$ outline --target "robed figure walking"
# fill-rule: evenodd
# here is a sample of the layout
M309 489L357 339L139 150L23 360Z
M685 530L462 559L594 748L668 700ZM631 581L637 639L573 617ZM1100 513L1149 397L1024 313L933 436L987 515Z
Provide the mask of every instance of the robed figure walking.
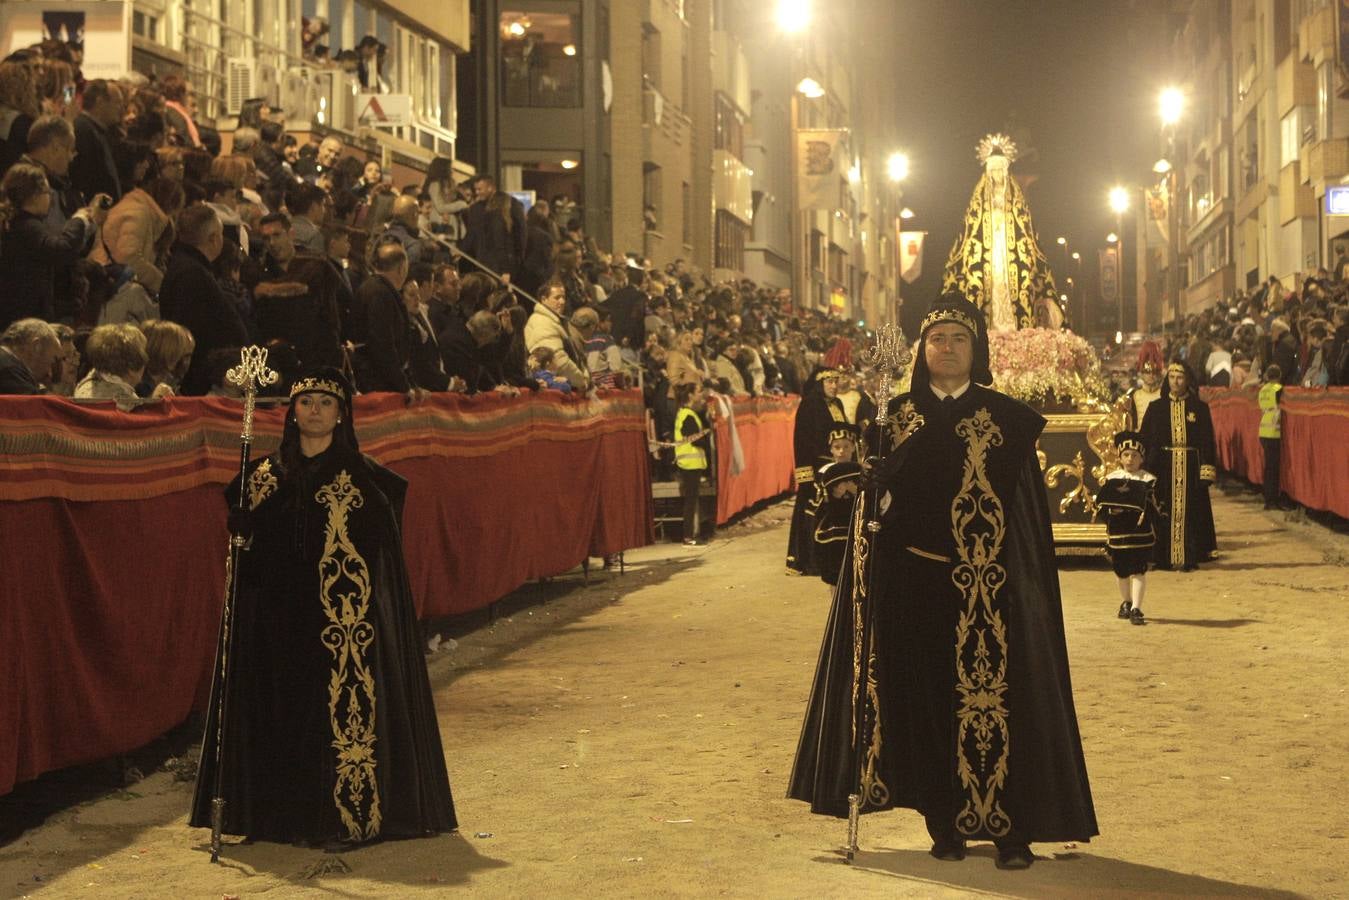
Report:
M1145 450L1144 468L1157 476L1156 495L1166 513L1153 553L1158 568L1192 570L1216 555L1216 532L1208 486L1216 480L1216 442L1209 406L1198 397L1194 374L1187 364L1177 360L1168 365L1160 396L1148 406L1141 428Z
M788 792L820 814L847 816L849 793L858 792L860 756L862 813L905 807L923 813L938 859L962 860L967 840L993 840L1001 868L1024 868L1034 860L1028 845L1038 841L1084 841L1098 833L1073 702L1047 503L1034 447L1045 420L1031 408L991 389L986 325L980 312L961 295L944 295L923 320L910 392L895 399L880 430L869 490L880 490L880 530L867 530L859 501L834 597ZM871 703L873 725L854 735L854 703ZM854 644L868 603L873 604L869 647Z
M400 529L406 481L360 453L352 418L352 387L337 369L320 369L294 383L279 452L249 463L244 476L245 507L231 512L230 531L250 539L239 566L228 674L223 753L224 832L256 839L332 847L394 837L418 837L454 829L457 823L402 548ZM216 760L214 752L221 685L217 673L190 821L193 827L209 827ZM226 490L232 506L238 502L240 480Z
M793 438L795 462L794 481L797 492L790 526L786 565L788 574L817 575L820 571L813 558L814 524L810 515L810 508L816 496L815 474L817 467L830 461L829 433L836 424L847 422L843 405L837 396L840 373L837 369L822 367L813 373L806 386L794 420Z

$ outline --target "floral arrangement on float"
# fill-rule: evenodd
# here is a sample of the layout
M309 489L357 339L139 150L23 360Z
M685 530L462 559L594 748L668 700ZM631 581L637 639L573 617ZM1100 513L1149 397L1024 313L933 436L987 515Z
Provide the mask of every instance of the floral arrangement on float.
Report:
M1088 405L1108 398L1108 387L1101 372L1099 356L1085 339L1066 329L1025 328L990 332L990 365L996 390L1039 408Z
M1024 328L990 332L990 363L995 389L1044 411L1075 411L1080 407L1099 409L1109 394L1096 352L1085 339L1066 329ZM901 392L909 390L910 373L906 373L898 386Z

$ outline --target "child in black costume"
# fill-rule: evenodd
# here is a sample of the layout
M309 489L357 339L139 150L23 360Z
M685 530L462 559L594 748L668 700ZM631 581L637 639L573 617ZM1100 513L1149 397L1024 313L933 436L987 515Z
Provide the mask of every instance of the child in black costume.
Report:
M1143 445L1141 434L1135 431L1121 431L1113 437L1119 455L1120 467L1108 475L1095 499L1098 514L1105 514L1108 533L1107 547L1118 582L1122 600L1117 616L1136 625L1146 624L1142 609L1146 575L1155 541L1154 523L1159 510L1153 492L1155 477L1142 469Z
M813 559L822 580L831 585L836 584L844 556L854 504L861 480L861 468L855 460L858 437L858 428L848 423L835 423L828 434L831 460L817 468L815 478L816 494L807 510L812 525Z

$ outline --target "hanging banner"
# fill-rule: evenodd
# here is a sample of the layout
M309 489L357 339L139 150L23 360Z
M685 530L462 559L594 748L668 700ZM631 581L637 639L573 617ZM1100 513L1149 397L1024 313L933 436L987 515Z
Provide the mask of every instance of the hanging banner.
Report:
M1163 182L1157 186L1146 190L1145 197L1148 213L1148 219L1150 226L1148 230L1148 246L1156 246L1153 241L1153 234L1154 230L1160 235L1161 243L1165 244L1169 239L1169 202L1167 181Z
M901 232L899 236L900 266L899 274L905 283L912 283L921 276L922 268L922 255L926 231L914 231L912 232Z
M819 209L834 210L840 206L842 180L848 170L843 154L842 138L847 134L847 129L798 129L797 134L798 188L799 210Z
M1099 251L1101 293L1103 300L1109 303L1116 303L1119 298L1119 280L1118 247L1111 247Z

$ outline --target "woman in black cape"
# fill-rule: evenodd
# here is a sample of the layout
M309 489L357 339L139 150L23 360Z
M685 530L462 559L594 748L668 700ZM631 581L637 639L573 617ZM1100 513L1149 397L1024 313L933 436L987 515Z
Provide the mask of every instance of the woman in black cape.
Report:
M250 539L240 558L229 667L223 758L224 832L254 839L335 847L383 838L424 836L455 829L457 822L403 556L400 529L406 481L360 453L352 419L351 385L337 369L321 369L295 383L279 452L247 464L244 508L231 511L230 530ZM218 665L189 825L209 828L216 762L217 716L221 688ZM226 489L231 507L239 502L239 478Z

